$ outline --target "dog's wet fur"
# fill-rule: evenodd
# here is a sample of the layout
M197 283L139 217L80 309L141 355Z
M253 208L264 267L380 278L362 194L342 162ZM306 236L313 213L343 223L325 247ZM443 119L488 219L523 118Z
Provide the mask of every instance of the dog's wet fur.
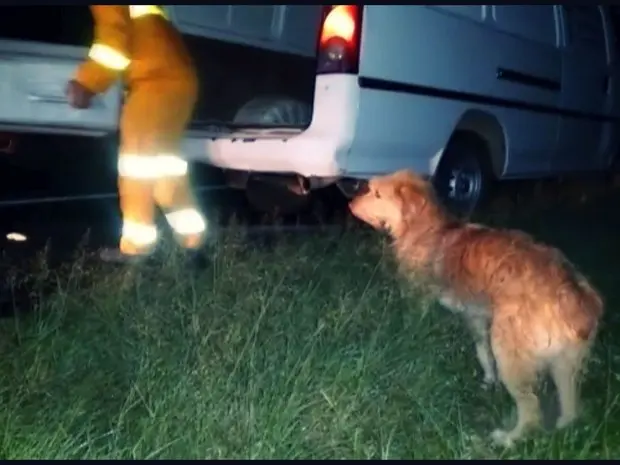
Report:
M508 447L529 430L540 425L542 417L537 392L537 381L542 373L550 373L558 392L560 411L555 427L561 428L569 424L577 417L579 376L595 336L603 311L603 303L599 294L557 249L535 242L533 238L521 231L496 229L457 220L444 210L435 197L431 184L424 178L409 171L400 171L392 174L371 179L363 190L350 202L350 209L354 216L377 229L387 230L393 240L393 248L401 270L411 279L422 280L442 305L463 316L474 337L476 353L484 374L483 386L494 384L498 376L516 403L518 419L514 428L508 432L497 428L490 437L497 443Z

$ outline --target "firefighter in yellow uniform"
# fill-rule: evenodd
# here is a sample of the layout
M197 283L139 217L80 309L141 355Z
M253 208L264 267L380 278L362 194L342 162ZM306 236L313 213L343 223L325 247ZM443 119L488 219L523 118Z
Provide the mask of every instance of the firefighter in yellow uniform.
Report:
M206 221L197 208L190 189L186 162L179 156L180 144L185 129L190 120L197 99L198 87L195 69L181 36L167 20L163 11L157 5L90 5L95 24L94 42L90 48L87 60L80 65L67 88L68 103L77 108L87 108L93 96L104 92L122 75L128 90L122 111L120 125L121 142L118 163L118 185L123 222L119 250L103 250L102 259L113 261L120 261L147 255L154 249L158 234L155 224L155 204L161 208L179 243L186 249L194 250L201 246L206 232Z

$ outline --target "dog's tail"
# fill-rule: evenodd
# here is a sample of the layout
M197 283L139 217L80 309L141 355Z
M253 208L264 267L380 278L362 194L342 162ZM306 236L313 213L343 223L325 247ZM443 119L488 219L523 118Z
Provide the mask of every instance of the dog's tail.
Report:
M595 288L594 289L585 277L570 265L571 284L565 289L566 293L561 305L560 310L563 314L564 321L569 325L573 332L579 339L584 341L593 339L595 337L599 322L603 314L604 308L604 303L602 298Z

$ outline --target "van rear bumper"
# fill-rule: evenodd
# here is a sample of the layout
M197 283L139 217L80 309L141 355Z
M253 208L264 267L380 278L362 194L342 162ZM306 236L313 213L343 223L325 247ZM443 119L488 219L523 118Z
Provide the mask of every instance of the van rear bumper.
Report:
M208 163L224 169L253 172L272 173L294 173L306 177L341 177L346 170L346 160L354 135L359 96L358 80L356 75L317 75L312 122L306 130L296 135L282 136L275 137L271 135L248 137L241 134L227 134L221 138L210 138L202 137L198 134L192 134L184 139L183 152L188 160Z

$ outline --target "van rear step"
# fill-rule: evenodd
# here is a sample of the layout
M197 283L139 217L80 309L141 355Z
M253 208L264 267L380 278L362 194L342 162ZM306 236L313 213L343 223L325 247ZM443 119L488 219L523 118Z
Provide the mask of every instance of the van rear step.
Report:
M214 139L224 139L239 140L245 142L252 142L257 139L289 139L303 132L305 128L280 126L275 127L263 126L248 126L228 124L204 122L193 122L187 131L186 137L195 138Z

